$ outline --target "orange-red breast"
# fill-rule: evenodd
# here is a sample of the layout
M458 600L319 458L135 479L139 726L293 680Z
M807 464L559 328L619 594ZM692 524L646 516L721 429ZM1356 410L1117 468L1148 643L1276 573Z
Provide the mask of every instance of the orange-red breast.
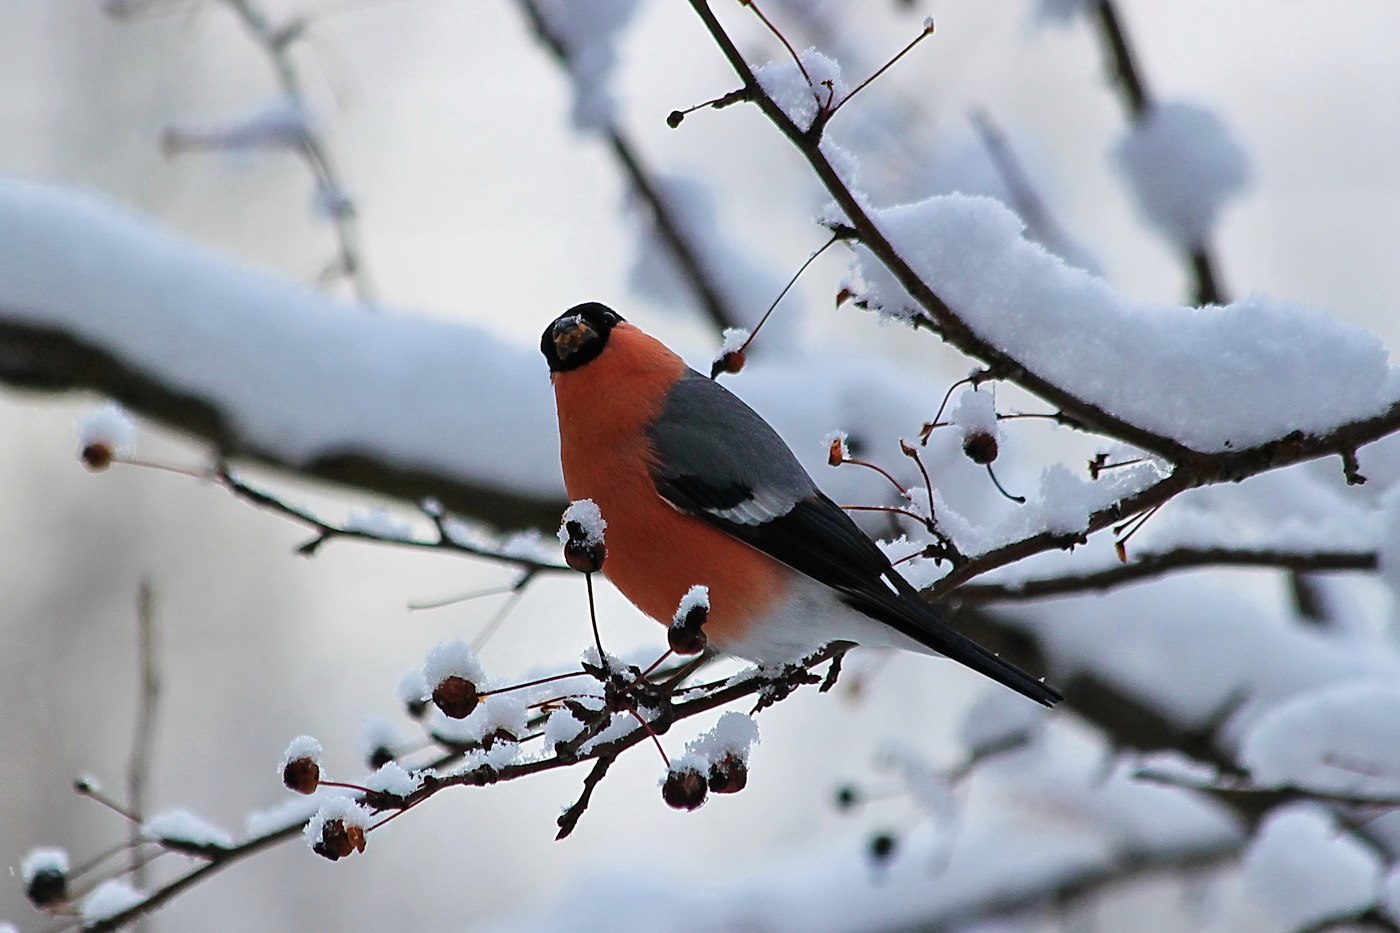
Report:
M565 485L571 499L593 499L607 524L605 574L628 599L649 616L668 625L691 586L707 586L710 606L704 629L708 642L723 652L765 663L793 660L835 640L943 654L1047 706L1059 701L1059 693L952 629L894 568L876 545L818 488L771 426L723 386L687 367L678 356L604 305L589 302L570 309L547 326L541 341L555 391Z

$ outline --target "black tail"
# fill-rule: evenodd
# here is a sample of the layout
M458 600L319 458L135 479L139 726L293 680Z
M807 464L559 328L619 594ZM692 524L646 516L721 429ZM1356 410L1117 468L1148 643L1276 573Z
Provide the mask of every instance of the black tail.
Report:
M1031 676L952 628L915 589L896 573L890 573L885 578L893 577L901 595L887 602L881 600L881 620L922 644L1012 689L1026 697L1051 708L1064 698L1042 680ZM869 613L869 607L859 607Z

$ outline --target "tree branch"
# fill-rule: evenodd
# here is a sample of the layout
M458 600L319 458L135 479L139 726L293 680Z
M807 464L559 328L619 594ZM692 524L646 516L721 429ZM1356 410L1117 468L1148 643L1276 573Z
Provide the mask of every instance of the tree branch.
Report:
M1136 56L1113 0L1100 0L1095 8L1097 23L1126 109L1133 123L1140 124L1146 120L1156 102L1147 85ZM1187 251L1185 259L1194 281L1193 300L1198 305L1227 303L1228 299L1221 284L1216 262L1210 244L1198 244Z
M1184 570L1218 567L1253 567L1282 569L1295 572L1344 571L1374 571L1379 561L1374 551L1333 551L1297 552L1252 548L1211 548L1179 547L1168 551L1137 553L1131 561L1097 570L1005 583L967 583L957 588L954 597L961 602L974 604L1029 600L1099 591Z
M773 124L797 148L850 223L859 241L886 266L892 275L926 313L913 318L914 325L937 332L949 344L987 365L996 377L1007 378L1103 434L1183 466L1207 456L1179 442L1121 419L1099 406L1077 396L1030 369L974 332L908 263L872 219L860 198L850 189L821 146L822 119L818 118L810 129L799 127L758 84L754 71L710 8L709 0L690 0L691 5L748 91L749 97Z
M646 206L656 231L684 281L693 293L701 309L718 330L741 326L742 320L720 289L714 277L657 184L654 175L646 165L637 146L615 121L610 121L603 134L624 178L635 194ZM554 32L547 18L535 0L518 0L518 4L537 37L561 66L568 70L572 54L563 39Z

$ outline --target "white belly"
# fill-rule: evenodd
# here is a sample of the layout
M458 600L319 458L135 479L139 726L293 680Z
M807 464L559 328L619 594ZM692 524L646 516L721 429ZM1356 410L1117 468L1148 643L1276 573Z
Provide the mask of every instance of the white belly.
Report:
M805 576L798 574L788 593L762 622L753 624L744 637L735 641L714 642L714 647L727 654L747 659L763 665L778 664L799 660L833 641L842 640L869 647L895 648L931 655L935 652L891 627L852 608L841 601L837 592Z

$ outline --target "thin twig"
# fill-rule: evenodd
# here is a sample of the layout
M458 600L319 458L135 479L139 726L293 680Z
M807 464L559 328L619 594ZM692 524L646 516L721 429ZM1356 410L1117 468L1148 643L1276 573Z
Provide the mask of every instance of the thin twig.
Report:
M1375 551L1319 551L1302 553L1267 549L1182 547L1166 551L1139 553L1128 563L1080 573L1070 573L1009 583L965 583L955 590L955 599L968 603L988 603L1022 601L1101 591L1128 584L1161 577L1178 571L1228 567L1249 567L1283 569L1296 572L1351 571L1375 571L1379 562Z
M305 29L305 22L295 21L281 28L274 27L267 15L253 0L224 0L268 58L284 95L289 102L307 112L307 100L300 76L289 52L289 46ZM347 200L328 212L333 220L338 247L338 257L334 268L346 277L361 302L372 305L375 299L362 256L354 208ZM313 129L309 128L302 138L301 151L322 196L341 199L348 197L324 142Z
M610 122L604 132L608 147L632 190L647 208L659 239L671 256L681 277L693 293L701 308L717 330L740 326L742 319L720 287L713 269L709 268L698 246L686 230L679 216L663 194L654 174L644 161L638 148L620 126ZM572 51L557 33L535 0L518 0L518 5L536 36L556 61L568 71L573 57Z
M1154 96L1150 90L1114 0L1099 0L1096 9L1096 19L1124 104L1133 123L1140 124L1147 120L1156 104ZM1198 305L1225 304L1228 300L1209 244L1198 244L1185 251L1183 258L1194 281L1193 300Z
M557 823L559 828L555 841L564 839L572 833L581 817L589 805L594 791L616 759L615 757L599 757L583 782L582 791L576 801L559 816Z
M140 582L137 599L137 644L140 667L140 687L135 730L127 770L127 796L131 812L143 820L148 816L146 805L146 789L149 778L160 689L160 678L156 659L154 590L148 577ZM145 863L139 858L139 845L142 840L142 828L140 822L133 822L129 828L132 851L131 868L134 882L138 888L144 888L146 881Z

